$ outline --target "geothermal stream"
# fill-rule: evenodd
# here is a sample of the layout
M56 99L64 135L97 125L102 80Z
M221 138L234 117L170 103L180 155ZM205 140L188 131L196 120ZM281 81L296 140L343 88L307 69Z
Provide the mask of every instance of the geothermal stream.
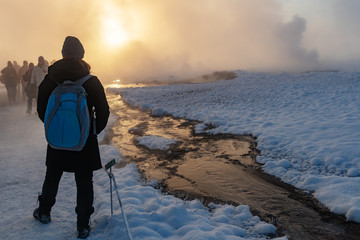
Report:
M119 120L114 124L112 138L107 140L120 150L126 162L135 162L145 180L157 179L164 192L174 195L185 200L198 199L206 204L211 202L236 205L249 205L254 215L258 215L262 220L276 225L278 236L287 235L289 239L312 239L317 240L342 239L360 239L360 229L359 224L346 222L344 218L331 213L311 196L261 171L261 166L256 161L256 156L260 154L256 147L256 140L253 136L219 135L211 136L194 134L193 128L196 123L182 119L175 119L170 116L158 117L151 116L149 112L140 111L125 104L118 95L108 94L112 112L119 116ZM154 135L177 140L177 144L173 145L169 151L152 150L138 144L136 138L148 135Z

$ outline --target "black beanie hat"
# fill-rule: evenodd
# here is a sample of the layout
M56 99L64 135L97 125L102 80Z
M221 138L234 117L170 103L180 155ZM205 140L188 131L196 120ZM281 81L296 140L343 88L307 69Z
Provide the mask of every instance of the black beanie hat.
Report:
M84 56L85 51L84 50L83 46L79 40L75 37L71 36L67 36L64 42L62 50L62 56L65 58L69 58L82 59Z

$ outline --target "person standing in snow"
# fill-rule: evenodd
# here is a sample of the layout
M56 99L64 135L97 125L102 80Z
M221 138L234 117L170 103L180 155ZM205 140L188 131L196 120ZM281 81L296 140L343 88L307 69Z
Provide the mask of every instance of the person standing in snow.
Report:
M26 85L23 79L23 77L26 72L29 69L28 62L25 60L24 59L22 67L19 69L18 76L20 83L21 87L21 91L20 91L24 102L26 100L25 89L25 85Z
M13 66L17 74L18 74L19 70L20 70L20 66L18 65L17 61L13 61ZM17 95L21 96L20 95L20 80L21 79L17 78L17 85L16 90L17 88L16 92L17 90Z
M31 62L29 65L29 69L27 70L23 76L24 85L25 91L27 98L27 109L26 113L31 114L32 109L32 105L33 99L36 99L37 90L36 90L37 88L35 84L31 84L31 78L32 72L34 68L34 64Z
M46 64L45 60L43 56L39 56L38 59L38 65L34 67L33 71L32 72L31 79L31 83L36 84L37 87L39 87L39 86L43 80L46 75L48 71L48 67Z
M52 208L55 203L59 184L63 172L74 172L77 189L76 204L78 238L85 238L89 235L90 229L89 221L91 215L94 211L93 202L94 195L93 186L93 171L97 170L102 168L97 137L97 136L106 126L110 112L103 86L96 76L91 76L83 85L84 88L88 95L87 100L89 112L94 108L96 115L96 133L94 133L93 124L91 124L90 134L84 147L81 151L77 151L57 150L48 145L46 157L46 174L41 193L38 197L39 203L39 207L34 210L33 216L42 223L49 223L51 219L50 213ZM74 81L83 77L90 73L90 65L82 60L85 52L82 44L76 37L68 36L65 40L63 45L62 52L63 59L59 60L49 67L48 72L44 80L39 87L37 109L39 118L44 122L45 113L49 97L58 84L68 80Z
M2 83L4 83L7 91L8 100L10 104L13 103L15 103L16 99L16 89L18 77L17 73L11 62L12 61L8 61L7 67L1 70L2 78Z
M31 77L30 84L36 85L36 89L34 94L37 101L38 89L38 88L46 75L48 70L48 64L47 66L43 56L39 56L38 59L38 65L35 66L32 72ZM30 103L28 100L28 104L30 104L31 105L27 107L31 109L32 109L32 100Z
M17 62L18 61L13 61L13 66L16 72L18 73L18 72L20 68L20 67Z

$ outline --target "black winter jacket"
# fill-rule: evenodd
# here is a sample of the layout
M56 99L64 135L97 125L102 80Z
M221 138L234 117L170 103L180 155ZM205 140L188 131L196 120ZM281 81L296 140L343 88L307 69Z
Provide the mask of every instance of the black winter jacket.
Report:
M7 67L1 70L1 72L3 75L4 79L4 83L6 87L16 87L17 85L17 73L14 67L10 66L7 66Z
M99 150L97 136L91 128L89 136L83 150L79 152L53 149L48 145L47 149L46 162L47 167L53 167L68 172L74 172L80 170L96 170L102 167ZM58 84L63 82L66 80L77 80L89 74L89 68L85 62L72 59L63 59L56 62L48 68L48 73L42 82L39 87L37 109L39 117L44 123L45 112L48 100L52 92ZM89 113L94 106L96 114L96 131L98 135L105 127L107 123L109 115L109 108L103 86L97 77L93 76L82 85L88 94L87 99Z

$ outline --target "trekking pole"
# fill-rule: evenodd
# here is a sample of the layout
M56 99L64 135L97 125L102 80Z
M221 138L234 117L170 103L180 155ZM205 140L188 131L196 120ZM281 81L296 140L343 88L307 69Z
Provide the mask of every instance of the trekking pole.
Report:
M111 208L111 215L113 215L113 196L112 191L113 193L112 188L112 175L113 177L112 171L112 167L115 163L115 160L114 159L112 160L105 165L105 170L109 177L110 181L110 192ZM108 169L110 169L110 173L107 172Z
M110 166L110 173L111 175L109 175L110 179L110 193L111 207L111 215L113 215L113 196L112 191L113 193L112 188L112 183L111 178L112 173L112 169Z
M125 225L128 237L131 240L133 240L132 235L131 235L127 219L120 197L114 175L113 176L112 170L112 166L116 163L115 160L115 158L105 165L105 170L108 175L110 179L110 187L111 205L111 214L113 214L112 197L112 181L114 184L114 186L117 196L121 210L122 216L124 220ZM109 172L106 170L110 168L110 172Z

